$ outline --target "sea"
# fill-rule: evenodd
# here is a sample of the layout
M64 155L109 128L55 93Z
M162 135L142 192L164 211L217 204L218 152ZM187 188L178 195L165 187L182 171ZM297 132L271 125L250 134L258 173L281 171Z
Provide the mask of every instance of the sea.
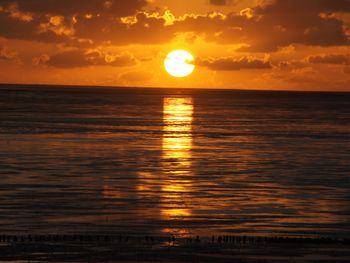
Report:
M112 234L189 236L234 235L350 238L350 93L183 89L88 87L17 85L0 85L0 234Z

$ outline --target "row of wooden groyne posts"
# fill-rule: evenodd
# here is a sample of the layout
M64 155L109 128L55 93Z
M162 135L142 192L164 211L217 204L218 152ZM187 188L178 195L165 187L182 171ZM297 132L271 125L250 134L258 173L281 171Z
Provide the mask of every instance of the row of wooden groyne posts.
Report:
M350 244L350 239L335 239L322 237L320 238L285 237L274 237L252 236L223 236L201 237L198 236L194 237L182 237L178 238L173 236L165 237L143 236L113 235L0 235L0 243L38 243L53 242L68 243L72 242L91 243L140 243L153 244L164 243L173 244L177 243L182 244L198 244L202 243L223 244L253 244L282 243L323 244L328 244L332 243L341 244Z

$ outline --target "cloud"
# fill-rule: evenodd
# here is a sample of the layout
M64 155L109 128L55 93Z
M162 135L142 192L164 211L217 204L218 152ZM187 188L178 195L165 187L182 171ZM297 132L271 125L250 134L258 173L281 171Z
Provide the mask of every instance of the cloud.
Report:
M160 44L167 43L175 37L176 30L174 26L166 26L167 21L165 17L158 14L149 14L144 12L140 12L136 15L131 17L126 17L123 19L109 19L108 17L100 16L94 16L90 17L80 16L77 17L77 22L75 25L76 36L80 38L90 39L97 43L106 42L116 45L141 44Z
M9 48L0 44L0 60L13 61L19 61L19 59L17 53L13 51L9 50Z
M128 1L120 0L73 0L75 1L69 0L1 0L1 6L6 7L12 6L16 5L20 11L26 12L43 14L58 15L63 15L63 16L79 14L112 14L115 16L125 16L134 14L138 10L140 10L147 5L147 0L126 0Z
M7 13L10 17L20 21L27 22L29 22L33 20L33 15L30 13L21 11L18 9L18 5L15 3L11 3L13 4L9 4L5 7L4 7L0 5L0 10L5 13Z
M286 0L264 1L265 4L244 9L237 13L222 14L215 12L202 15L194 14L187 14L176 18L169 10L163 14L142 11L147 4L147 0L93 0L89 1L83 0L1 0L0 5L0 25L0 36L10 39L19 39L68 44L78 46L84 41L94 47L104 44L118 45L141 44L162 44L171 42L176 36L188 34L199 36L206 41L219 44L236 45L241 45L240 52L273 52L293 44L298 44L314 46L345 46L350 44L348 30L343 21L338 17L331 14L335 12L350 12L350 0ZM211 0L210 4L217 5L227 4L231 1Z
M114 26L114 22L119 17L134 15L137 11L142 9L147 4L147 0L130 0L126 1L118 0L73 0L0 0L0 36L8 39L31 40L43 42L73 44L77 45L82 37L75 33L76 17L88 17L92 16L99 17L103 17L103 23L98 23L93 27L105 32ZM94 41L94 36L91 36L90 42ZM109 39L102 39L106 41Z
M348 54L331 54L327 55L323 55L311 56L307 59L309 63L316 64L323 64L350 65L350 55Z
M266 60L261 60L256 58L246 57L239 58L239 59L231 57L226 57L222 58L215 58L204 59L200 58L195 61L196 65L206 67L210 69L210 70L221 71L233 71L245 69L271 69L272 67L270 62Z
M61 68L74 68L94 66L109 66L120 67L133 66L137 64L136 58L131 54L127 52L120 54L107 54L102 52L98 50L70 50L61 52L51 56L43 55L33 60L33 65L45 65L50 67Z
M141 71L132 71L130 72L123 73L119 76L119 80L126 84L131 83L140 83L145 82L151 79L152 78L152 74L151 72Z
M46 66L46 63L50 60L50 56L46 54L43 54L38 57L33 58L32 60L32 64L35 66Z
M218 6L222 6L232 4L232 0L210 0L210 4Z
M282 14L286 14L299 15L303 13L309 13L307 14L326 12L350 12L350 0L338 0L334 1L330 0L306 0L308 1L302 0L273 0L269 4L262 6L258 7L257 10L260 10L259 13L266 14L275 14L279 13Z
M287 61L282 61L275 65L275 68L282 70L298 70L304 68L309 67L309 64L304 60L291 60Z
M277 0L260 6L244 9L239 14L231 13L226 15L218 13L209 13L205 15L188 14L181 17L169 16L173 19L170 23L165 17L159 14L138 13L124 29L121 25L113 25L108 33L121 30L123 36L131 42L144 43L163 43L171 41L175 36L184 33L190 33L204 37L206 41L221 44L228 44L233 45L242 44L241 52L272 52L293 44L300 44L314 46L344 46L350 43L346 32L346 28L342 20L334 16L328 15L322 15L322 13L341 12L350 12L348 4L350 0L329 1L317 0L306 1L302 0ZM110 41L118 42L117 38Z
M56 43L66 43L70 40L66 35L62 34L58 34L53 30L43 30L40 25L47 23L49 18L44 17L40 18L36 18L24 20L12 15L6 11L0 11L0 36L8 39L29 40L33 40L41 42Z
M255 18L245 22L242 26L246 36L251 41L248 41L249 46L241 49L244 51L253 51L264 52L275 51L279 48L287 46L291 44L299 44L319 46L329 46L348 45L349 41L343 21L331 16L322 16L321 13L344 12L350 12L350 0L331 1L327 0L277 0L267 5L255 7L253 10Z

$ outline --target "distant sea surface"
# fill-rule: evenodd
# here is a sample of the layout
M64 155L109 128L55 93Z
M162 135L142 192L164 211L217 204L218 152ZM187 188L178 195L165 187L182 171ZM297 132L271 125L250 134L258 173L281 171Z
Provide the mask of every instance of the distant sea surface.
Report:
M0 89L0 233L63 234L123 233L161 235L240 235L350 237L350 93L320 93L212 90L67 87L2 85Z

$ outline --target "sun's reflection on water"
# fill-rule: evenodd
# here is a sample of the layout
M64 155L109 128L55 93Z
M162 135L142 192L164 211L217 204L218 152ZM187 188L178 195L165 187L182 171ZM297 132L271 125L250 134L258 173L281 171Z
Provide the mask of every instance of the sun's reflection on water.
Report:
M162 151L162 167L164 174L164 182L161 189L162 193L163 205L161 209L161 215L164 220L168 220L184 218L192 215L192 210L187 205L192 186L192 172L191 167L192 163L192 132L193 110L193 102L192 98L164 98L163 121L164 126L163 130Z

